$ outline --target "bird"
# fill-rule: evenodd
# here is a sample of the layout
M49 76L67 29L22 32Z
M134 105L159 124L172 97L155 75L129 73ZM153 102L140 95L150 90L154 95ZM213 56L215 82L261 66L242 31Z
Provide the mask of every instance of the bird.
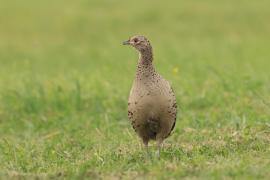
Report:
M153 54L152 47L149 41L145 36L140 35L136 35L131 37L127 40L123 42L123 45L127 45L131 46L136 49L139 53L139 59L137 65L136 73L129 96L128 101L128 118L133 128L138 135L142 140L143 143L146 150L146 154L149 154L148 145L149 141L152 140L156 141L157 147L156 155L159 160L160 158L160 153L162 144L165 139L169 137L175 126L177 114L177 107L176 98L173 90L169 82L162 77L156 70L153 63Z

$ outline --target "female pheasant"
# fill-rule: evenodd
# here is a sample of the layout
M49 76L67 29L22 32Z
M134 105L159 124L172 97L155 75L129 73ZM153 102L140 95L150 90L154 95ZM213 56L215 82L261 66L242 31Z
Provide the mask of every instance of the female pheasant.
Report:
M142 36L135 36L122 43L125 45L129 45L133 47L138 51L140 55L139 60L137 66L136 76L131 89L128 102L128 117L135 131L139 135L143 142L145 146L147 153L148 151L148 144L149 140L157 140L157 157L160 158L160 150L163 140L169 136L175 125L177 112L177 108L176 99L173 91L168 81L167 81L158 74L153 65L153 55L152 48L149 42L146 37Z

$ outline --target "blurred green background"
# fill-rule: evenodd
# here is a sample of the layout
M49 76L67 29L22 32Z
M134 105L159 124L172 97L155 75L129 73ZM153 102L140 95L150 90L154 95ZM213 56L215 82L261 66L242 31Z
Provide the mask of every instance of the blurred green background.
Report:
M73 1L55 0L40 1L28 0L0 0L0 178L50 178L54 177L65 178L158 178L162 179L183 177L196 179L243 178L268 179L270 166L270 93L270 22L270 1L264 0L193 0L189 1L179 0L158 1L82 0ZM138 55L133 49L122 46L122 41L136 34L142 34L149 38L154 48L154 64L159 73L172 83L180 108L176 128L172 136L165 143L160 161L145 159L139 140L127 120L127 99L135 73Z

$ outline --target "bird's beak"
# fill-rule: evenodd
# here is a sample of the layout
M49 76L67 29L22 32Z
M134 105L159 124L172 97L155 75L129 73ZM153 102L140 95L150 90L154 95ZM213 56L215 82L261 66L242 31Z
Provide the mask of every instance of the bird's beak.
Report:
M130 45L130 41L128 40L126 41L125 42L124 40L123 45Z

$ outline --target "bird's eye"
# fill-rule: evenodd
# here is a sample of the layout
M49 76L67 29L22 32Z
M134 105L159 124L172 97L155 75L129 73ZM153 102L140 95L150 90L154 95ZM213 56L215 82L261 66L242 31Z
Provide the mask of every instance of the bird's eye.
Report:
M136 38L135 37L133 41L136 43L138 42L138 39Z

